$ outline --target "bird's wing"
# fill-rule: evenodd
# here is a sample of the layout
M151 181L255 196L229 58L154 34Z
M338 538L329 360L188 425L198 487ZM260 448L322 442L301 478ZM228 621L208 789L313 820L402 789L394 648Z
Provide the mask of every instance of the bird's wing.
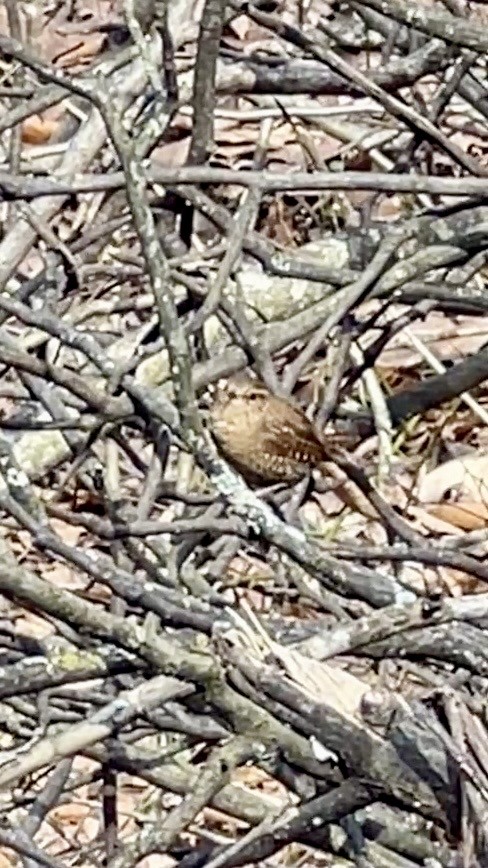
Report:
M271 404L267 413L263 414L261 431L264 443L267 439L273 447L273 451L277 454L285 456L293 455L297 460L312 464L319 463L324 457L324 450L313 425L302 411L287 402L273 396Z

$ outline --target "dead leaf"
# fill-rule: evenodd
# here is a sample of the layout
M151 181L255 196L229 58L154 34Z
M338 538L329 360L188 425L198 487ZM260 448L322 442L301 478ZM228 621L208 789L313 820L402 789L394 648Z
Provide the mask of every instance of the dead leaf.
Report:
M27 144L38 145L47 143L50 139L59 129L59 125L57 122L48 120L37 115L29 118L22 124L21 131L22 143Z
M55 629L48 621L30 612L24 612L16 618L16 626L21 633L27 636L30 636L39 640L45 639L47 636L52 635Z
M244 15L237 15L227 26L228 30L236 35L241 42L242 42L248 33L251 25L250 19ZM236 45L238 46L240 42L236 41ZM228 36L229 43L231 41Z
M173 859L167 856L160 854L151 854L138 863L140 868L169 868L175 864Z
M69 802L69 803L55 807L52 811L50 816L58 822L67 823L78 823L87 816L89 809L86 805L81 805L75 802Z
M315 701L322 701L337 710L339 714L362 719L360 708L362 698L370 689L369 685L348 672L324 662L305 657L300 653L273 643L273 652L280 661L291 680Z
M488 506L477 502L463 501L461 502L437 504L429 506L428 510L431 514L453 525L466 531L476 530L485 528L488 524Z
M478 593L484 591L486 587L485 583L479 579L456 569L445 567L439 567L439 578L446 591L453 597L458 598L466 594Z
M73 546L78 545L81 536L84 532L84 528L78 525L68 524L68 523L56 518L51 518L50 523L53 531L67 544Z
M77 591L82 590L86 587L86 580L82 577L72 568L67 565L60 562L48 565L43 570L43 578L55 586L69 590Z
M413 322L410 326L410 331L440 360L454 361L477 352L486 342L488 331L488 317L467 317L449 318L444 314L434 310L422 321ZM412 367L423 363L420 353L413 347L405 334L401 331L389 344L387 348L383 351L375 364L378 369L383 370ZM391 309L391 315L395 316L395 309Z
M410 519L415 519L417 528L420 532L424 531L431 532L438 534L444 534L453 535L462 533L458 527L450 523L443 518L437 516L431 513L430 508L432 504L427 507L418 507L411 505L408 511L408 515Z
M104 36L101 34L91 34L76 42L78 43L59 53L53 60L54 65L62 69L71 69L81 65L85 65L95 59L99 54L102 48L104 41Z
M472 455L464 457L457 458L440 465L425 475L419 485L417 495L420 503L433 503L440 502L447 492L455 490L458 496L471 499L477 503L488 504L488 455Z

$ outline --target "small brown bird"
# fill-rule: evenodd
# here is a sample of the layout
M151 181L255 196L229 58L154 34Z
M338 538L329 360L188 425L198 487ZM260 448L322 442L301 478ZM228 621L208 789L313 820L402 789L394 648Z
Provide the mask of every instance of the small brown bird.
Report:
M262 484L276 482L296 482L330 457L312 423L301 409L290 400L272 395L263 384L252 380L235 377L219 385L210 412L211 430L224 457L252 484Z
M376 511L363 494L334 463L338 458L336 450L325 445L315 427L298 405L291 400L273 395L262 383L238 376L218 384L210 412L210 424L213 435L222 454L251 485L262 485L279 482L294 483L305 477L313 468L318 468L332 480L335 493L344 504L370 518L377 518Z

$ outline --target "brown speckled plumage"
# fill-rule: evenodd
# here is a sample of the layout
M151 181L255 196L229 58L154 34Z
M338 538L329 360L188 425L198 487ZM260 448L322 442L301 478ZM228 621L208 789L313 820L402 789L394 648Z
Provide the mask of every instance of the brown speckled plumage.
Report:
M313 425L301 409L291 401L272 395L263 384L248 379L232 378L218 387L210 415L211 429L220 450L226 459L250 482L256 484L275 482L296 482L328 458L325 449Z

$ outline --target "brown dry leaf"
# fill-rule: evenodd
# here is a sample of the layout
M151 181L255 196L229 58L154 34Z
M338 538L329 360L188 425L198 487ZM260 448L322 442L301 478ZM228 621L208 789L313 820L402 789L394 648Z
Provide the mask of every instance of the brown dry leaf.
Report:
M38 145L47 143L50 139L59 129L59 123L54 121L48 120L37 115L27 119L22 125L21 130L22 143L29 144Z
M108 586L94 582L91 586L89 592L86 596L86 599L93 603L97 603L106 604L111 602L112 598L112 592Z
M234 119L218 117L215 126L215 149L212 159L213 164L219 162L237 169L236 161L240 159L251 160L259 135L259 125L255 123L244 123L238 118ZM267 144L267 170L277 169L283 171L284 167L305 167L308 159L303 146L299 140L299 133L290 123L278 121L273 126ZM317 134L313 132L307 132L318 158L325 160L336 153L340 143L334 138L323 133Z
M480 167L485 168L487 164L487 150L485 144L480 140L478 136L459 131L454 133L451 139L455 143L462 148L464 152L474 157L478 163Z
M62 69L71 69L91 63L100 53L104 42L104 38L102 34L90 34L78 40L76 44L62 51L54 60L55 66Z
M444 534L453 535L461 532L456 526L451 524L445 520L431 514L429 506L425 507L417 507L410 504L408 512L408 516L410 520L415 520L417 529L421 532L424 531L440 534Z
M453 597L458 598L466 594L478 593L484 591L486 586L483 581L461 571L452 568L444 567L439 567L439 577L442 584L444 592L446 591Z
M238 15L227 25L227 29L238 37L238 40L242 42L247 35L249 34L251 23L250 19L244 15ZM237 41L235 46L240 47L238 41ZM228 38L229 42L234 41Z
M417 593L448 593L454 597L469 593L475 593L486 590L485 583L473 576L449 567L429 567L424 564L412 563L405 563L402 567L402 580ZM470 503L469 510L463 511L467 504L432 504L424 508L409 506L409 518L414 518L418 530L453 536L461 536L468 530L486 527L486 523L468 525L468 518L470 514L476 516L480 505Z
M90 810L89 806L74 802L69 802L69 803L56 807L51 811L50 816L53 821L64 826L68 824L77 826L86 819L89 814Z
M83 7L83 22L79 19L69 20L69 4L64 3L59 6L57 13L46 22L46 17L42 23L41 28L36 44L36 50L42 49L42 55L46 60L59 66L64 65L58 62L69 54L74 58L82 45L79 58L82 62L86 54L83 46L86 42L93 51L96 39L100 45L104 37L95 30L103 23L116 20L110 0L84 0Z
M63 55L67 52L73 52L80 43L87 41L86 28L95 28L101 24L114 19L111 0L84 0L83 7L83 15L86 20L72 23L67 22L70 4L64 3L60 4L54 17L48 3L36 3L35 16L30 16L30 25L32 29L32 39L38 56L49 63L55 62L56 57ZM8 33L9 29L6 15L5 4L0 4L0 33ZM23 27L25 23L24 11L21 7L21 22ZM102 37L97 33L96 38L100 41ZM95 37L91 35L92 42Z
M157 147L152 154L152 158L155 163L170 168L174 168L178 166L183 166L186 162L188 155L191 138L188 134L186 137L178 140L169 142Z
M174 866L174 859L171 858L162 854L151 854L138 863L139 868L170 868L170 866Z
M62 563L55 563L50 565L46 565L43 570L43 578L55 586L69 590L84 590L87 581L73 569Z
M95 840L100 833L100 821L93 813L87 815L80 825L77 837L80 842L85 845L90 842Z
M252 588L256 586L260 587L273 580L273 569L266 563L249 555L236 555L228 565L225 575L225 583L226 587L248 587Z
M254 766L244 766L238 768L233 772L232 779L237 782L249 787L261 787L263 783L269 780L269 775L263 770Z
M269 612L272 610L273 606L272 598L257 590L252 588L247 588L242 592L242 596L253 610L262 613ZM240 592L238 596L241 596Z
M284 667L288 675L301 689L309 694L314 701L323 701L328 705L336 709L341 714L345 714L351 717L361 717L359 709L362 698L370 689L369 685L348 672L324 662L314 660L299 653L273 643L273 652Z
M442 592L442 586L436 569L429 567L424 564L414 563L406 563L402 565L402 582L409 588L421 596L439 594Z
M327 468L334 482L334 491L341 501L355 511L361 513L364 517L375 520L378 518L377 512L355 484L345 476L344 472L337 467L333 463L327 462Z
M215 145L220 146L237 145L241 146L244 144L247 148L257 140L259 133L259 128L257 124L253 123L244 124L237 119L218 117L215 122L214 135ZM280 139L280 144L287 140L282 131ZM276 142L277 133L273 128L274 138Z
M233 783L252 790L257 789L262 793L275 799L286 802L288 797L287 792L283 785L257 766L246 766L237 768L232 775L232 781Z
M455 503L445 503L432 505L428 507L428 511L436 517L448 522L452 525L466 531L477 530L485 528L488 524L488 506L477 502L462 501Z
M202 818L204 818L206 827L220 830L224 834L235 836L240 832L244 831L247 827L246 823L230 816L214 808L207 807L202 810Z
M11 868L16 864L17 860L12 851L2 850L0 852L0 868Z
M454 361L476 352L486 343L488 332L488 317L459 317L453 320L438 312L431 312L423 322L415 322L410 325L410 331L432 352L441 360ZM381 354L376 363L377 367L381 370L411 367L415 366L423 362L420 353L412 347L409 339L401 333L395 337ZM392 315L396 314L392 308Z
M397 195L393 195L382 198L379 203L377 209L377 216L383 221L394 221L398 220L398 216L402 213L404 196ZM382 360L388 351L386 349L381 356Z
M53 634L55 628L46 620L30 612L25 612L15 620L16 626L19 632L26 636L30 636L39 640L39 641Z
M63 541L65 543L72 546L78 545L80 538L84 531L83 527L77 525L73 525L56 518L52 518L50 522L52 529Z
M138 800L143 793L147 790L147 782L143 779L132 775L129 779L125 780L120 788L120 804L122 805L125 798L133 801L134 799ZM126 811L128 808L128 802L125 806Z
M446 494L454 489L460 496L481 504L488 503L488 454L465 456L448 461L426 474L419 484L417 493L418 501L424 504L429 503L439 503Z

